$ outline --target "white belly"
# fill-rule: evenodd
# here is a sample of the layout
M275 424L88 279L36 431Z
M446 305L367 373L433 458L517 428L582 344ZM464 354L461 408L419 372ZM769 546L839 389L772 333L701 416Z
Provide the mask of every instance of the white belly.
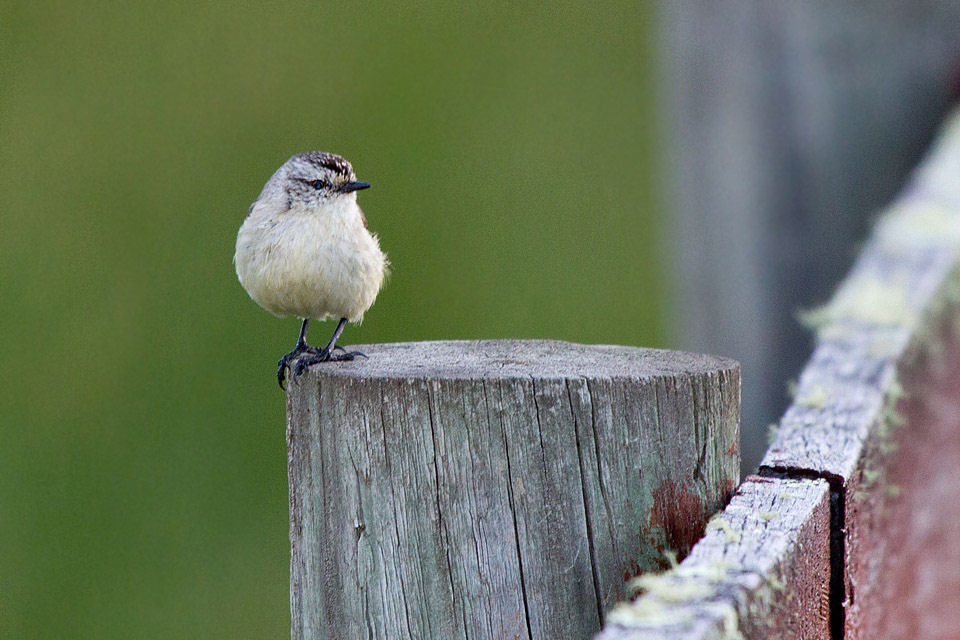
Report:
M359 322L365 312L373 303L383 282L386 269L386 259L376 238L364 228L359 210L354 211L292 209L275 216L255 209L245 221L238 234L235 262L238 279L254 301L277 316L291 315L320 320L345 317L352 322Z

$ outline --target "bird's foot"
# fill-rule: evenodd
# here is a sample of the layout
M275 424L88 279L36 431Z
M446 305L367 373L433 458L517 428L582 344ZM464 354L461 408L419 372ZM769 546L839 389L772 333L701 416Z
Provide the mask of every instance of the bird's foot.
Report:
M294 370L293 377L295 379L309 367L316 364L329 361L333 359L329 351L325 349L319 349L315 354L310 357L297 360Z
M291 368L293 363L296 361L297 365L294 369L293 381L295 381L297 377L303 370L299 365L299 358L305 354L319 354L324 351L317 347L313 347L303 344L296 347L290 352L281 357L278 362L277 377L280 388L285 389L286 372Z
M325 349L316 349L310 352L314 354L310 357L303 357L297 360L293 372L293 379L295 380L304 371L312 365L324 362L341 361L351 361L358 357L369 357L359 351L348 351L339 346L334 346L331 352Z

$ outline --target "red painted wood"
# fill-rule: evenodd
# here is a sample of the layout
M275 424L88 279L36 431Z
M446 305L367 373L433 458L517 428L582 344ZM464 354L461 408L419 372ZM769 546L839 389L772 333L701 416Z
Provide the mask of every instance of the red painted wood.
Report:
M846 640L920 639L931 640L960 639L960 338L953 334L902 372L901 379L905 394L896 407L896 413L904 423L893 427L888 439L876 436L858 472L850 479L846 501L847 551L847 590Z

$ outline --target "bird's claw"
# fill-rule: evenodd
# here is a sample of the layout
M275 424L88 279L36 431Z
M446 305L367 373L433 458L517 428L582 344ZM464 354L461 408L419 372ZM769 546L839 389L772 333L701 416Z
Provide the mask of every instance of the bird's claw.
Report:
M292 358L289 353L280 358L278 362L277 376L278 382L281 389L285 390L285 384L286 372L290 367L289 363Z
M295 381L298 375L302 372L302 368L299 366L300 360L297 360L304 354L317 354L322 353L322 349L305 345L301 345L285 355L278 361L277 377L280 388L285 390L286 372L291 369L294 362L296 361L296 366L294 368L293 380Z
M341 352L338 356L336 353L332 354L330 359L336 361L351 361L358 357L368 358L367 355L359 351L347 351L343 348L339 348Z
M337 345L330 351L323 348L305 346L299 349L295 349L281 358L278 362L277 378L281 389L285 389L286 374L288 370L292 370L291 380L295 381L306 369L315 364L332 361L351 361L358 357L368 358L367 355L359 351L348 351L341 346ZM306 358L305 354L312 354Z
M300 357L293 367L293 380L295 380L306 370L310 367L318 363L338 361L352 361L358 356L366 358L366 354L358 351L347 351L341 347L336 346L330 351L323 349L315 349L310 352L314 354L310 357Z
M325 349L318 349L312 357L306 358L300 358L296 363L293 376L294 380L309 367L315 364L331 360L330 352Z
M339 345L333 347L334 352L339 351L341 355L332 354L330 359L335 361L339 360L346 361L354 360L357 356L366 358L368 357L365 353L358 351L352 351L348 352L345 348Z

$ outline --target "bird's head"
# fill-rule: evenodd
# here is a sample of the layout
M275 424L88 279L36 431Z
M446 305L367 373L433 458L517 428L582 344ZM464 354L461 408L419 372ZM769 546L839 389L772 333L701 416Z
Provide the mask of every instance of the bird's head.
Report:
M348 197L355 198L355 192L370 187L369 183L357 181L351 164L341 156L326 152L312 151L293 156L283 165L271 181L278 180L282 182L282 187L277 194L286 197L289 207L296 203L316 206L335 199Z

